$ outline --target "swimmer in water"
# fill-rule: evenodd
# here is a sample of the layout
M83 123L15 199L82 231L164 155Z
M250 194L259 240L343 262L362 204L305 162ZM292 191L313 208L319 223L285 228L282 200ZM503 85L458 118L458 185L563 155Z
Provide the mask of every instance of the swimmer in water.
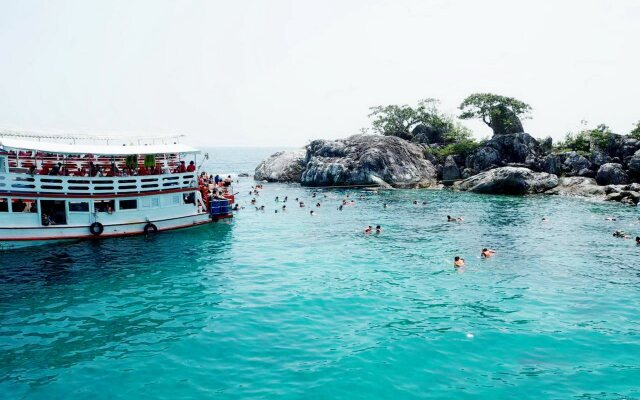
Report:
M314 211L312 209L310 212L311 217L312 216L314 215Z
M491 249L485 248L483 248L481 253L481 257L486 258L490 258L494 253L495 255L495 251Z
M459 257L460 256L455 256L454 259L454 267L457 268L463 267L465 264L464 259Z
M303 206L304 208L305 206L304 202L301 201L300 200L299 205L302 209Z
M286 209L286 205L283 205L282 208L283 211L287 210Z
M366 234L370 234L372 232L372 228L371 226L367 226L364 230L365 235Z
M461 222L465 220L461 217L452 218L450 215L447 215L447 222Z
M618 220L614 217L606 217L605 220L608 221L616 221Z
M240 204L236 203L233 208L232 210L234 211L238 211L239 209L239 205Z
M321 207L321 203L318 202L316 205L316 207Z
M251 204L254 205L256 204L256 200L254 197L251 201Z
M630 239L631 237L627 235L624 231L616 230L613 234L614 237L626 239Z
M276 212L274 213L278 213L278 210L277 209L273 210Z
M543 217L542 220L542 222L548 222L548 221L547 217Z
M413 203L415 205L419 204L418 203L417 200L414 200Z
M279 196L276 196L275 199L276 202L279 202Z
M640 236L636 236L635 240L637 245L639 245L640 247Z
M284 198L284 202L287 202L288 198L288 196L285 196Z
M383 208L387 208L387 203L384 203L383 206Z
M376 228L376 234L380 234L382 231L382 229L380 225L377 225Z
M343 209L343 205L341 204L337 209L340 211L344 210Z

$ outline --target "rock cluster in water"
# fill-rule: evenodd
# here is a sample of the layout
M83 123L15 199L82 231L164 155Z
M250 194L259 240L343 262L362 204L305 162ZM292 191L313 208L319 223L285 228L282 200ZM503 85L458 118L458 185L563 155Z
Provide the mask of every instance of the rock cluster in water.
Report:
M437 171L434 165L426 158L423 146L395 137L372 135L355 135L345 139L333 140L314 140L304 150L276 153L260 163L255 172L254 179L261 180L287 182L298 182L305 186L383 186L413 188L434 186L437 181Z
M296 182L306 186L348 186L369 185L410 188L435 186L440 182L454 189L481 193L514 194L543 193L557 195L600 197L607 200L638 204L640 198L640 141L626 136L614 135L606 150L595 148L588 154L574 152L554 153L543 150L543 146L527 132L515 132L495 135L466 157L451 155L439 161L429 153L429 148L442 146L436 143L415 143L393 136L369 135L357 135L337 140L315 140L303 149L291 152L279 152L264 160L256 169L254 177L258 180ZM421 128L425 141L438 140L439 135Z

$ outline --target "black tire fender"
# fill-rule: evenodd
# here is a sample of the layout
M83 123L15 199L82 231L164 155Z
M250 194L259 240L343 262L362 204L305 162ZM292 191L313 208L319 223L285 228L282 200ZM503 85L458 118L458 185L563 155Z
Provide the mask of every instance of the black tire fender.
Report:
M147 236L150 232L154 234L158 232L158 230L157 226L152 223L147 223L144 228L144 232Z
M104 230L104 225L99 222L95 222L90 225L89 229L92 235L93 234L94 236L98 236L102 234Z

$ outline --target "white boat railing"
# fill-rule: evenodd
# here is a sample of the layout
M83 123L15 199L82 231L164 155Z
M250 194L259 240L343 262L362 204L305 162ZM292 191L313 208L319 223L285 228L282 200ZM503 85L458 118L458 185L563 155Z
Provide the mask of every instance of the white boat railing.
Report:
M47 194L82 194L87 195L139 193L180 189L197 187L197 177L194 172L184 173L138 176L96 177L59 176L39 175L32 175L21 173L0 173L0 192L5 192L19 194L24 193Z

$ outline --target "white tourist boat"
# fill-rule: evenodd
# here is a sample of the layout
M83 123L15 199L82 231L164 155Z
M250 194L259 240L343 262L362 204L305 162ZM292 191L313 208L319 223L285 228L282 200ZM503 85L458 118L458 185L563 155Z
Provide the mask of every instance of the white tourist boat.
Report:
M230 205L234 199L228 182L211 184L199 174L197 165L199 150L178 142L178 137L121 139L72 136L35 135L0 132L0 249L18 247L56 240L102 238L152 233L207 224L218 219L231 217Z

